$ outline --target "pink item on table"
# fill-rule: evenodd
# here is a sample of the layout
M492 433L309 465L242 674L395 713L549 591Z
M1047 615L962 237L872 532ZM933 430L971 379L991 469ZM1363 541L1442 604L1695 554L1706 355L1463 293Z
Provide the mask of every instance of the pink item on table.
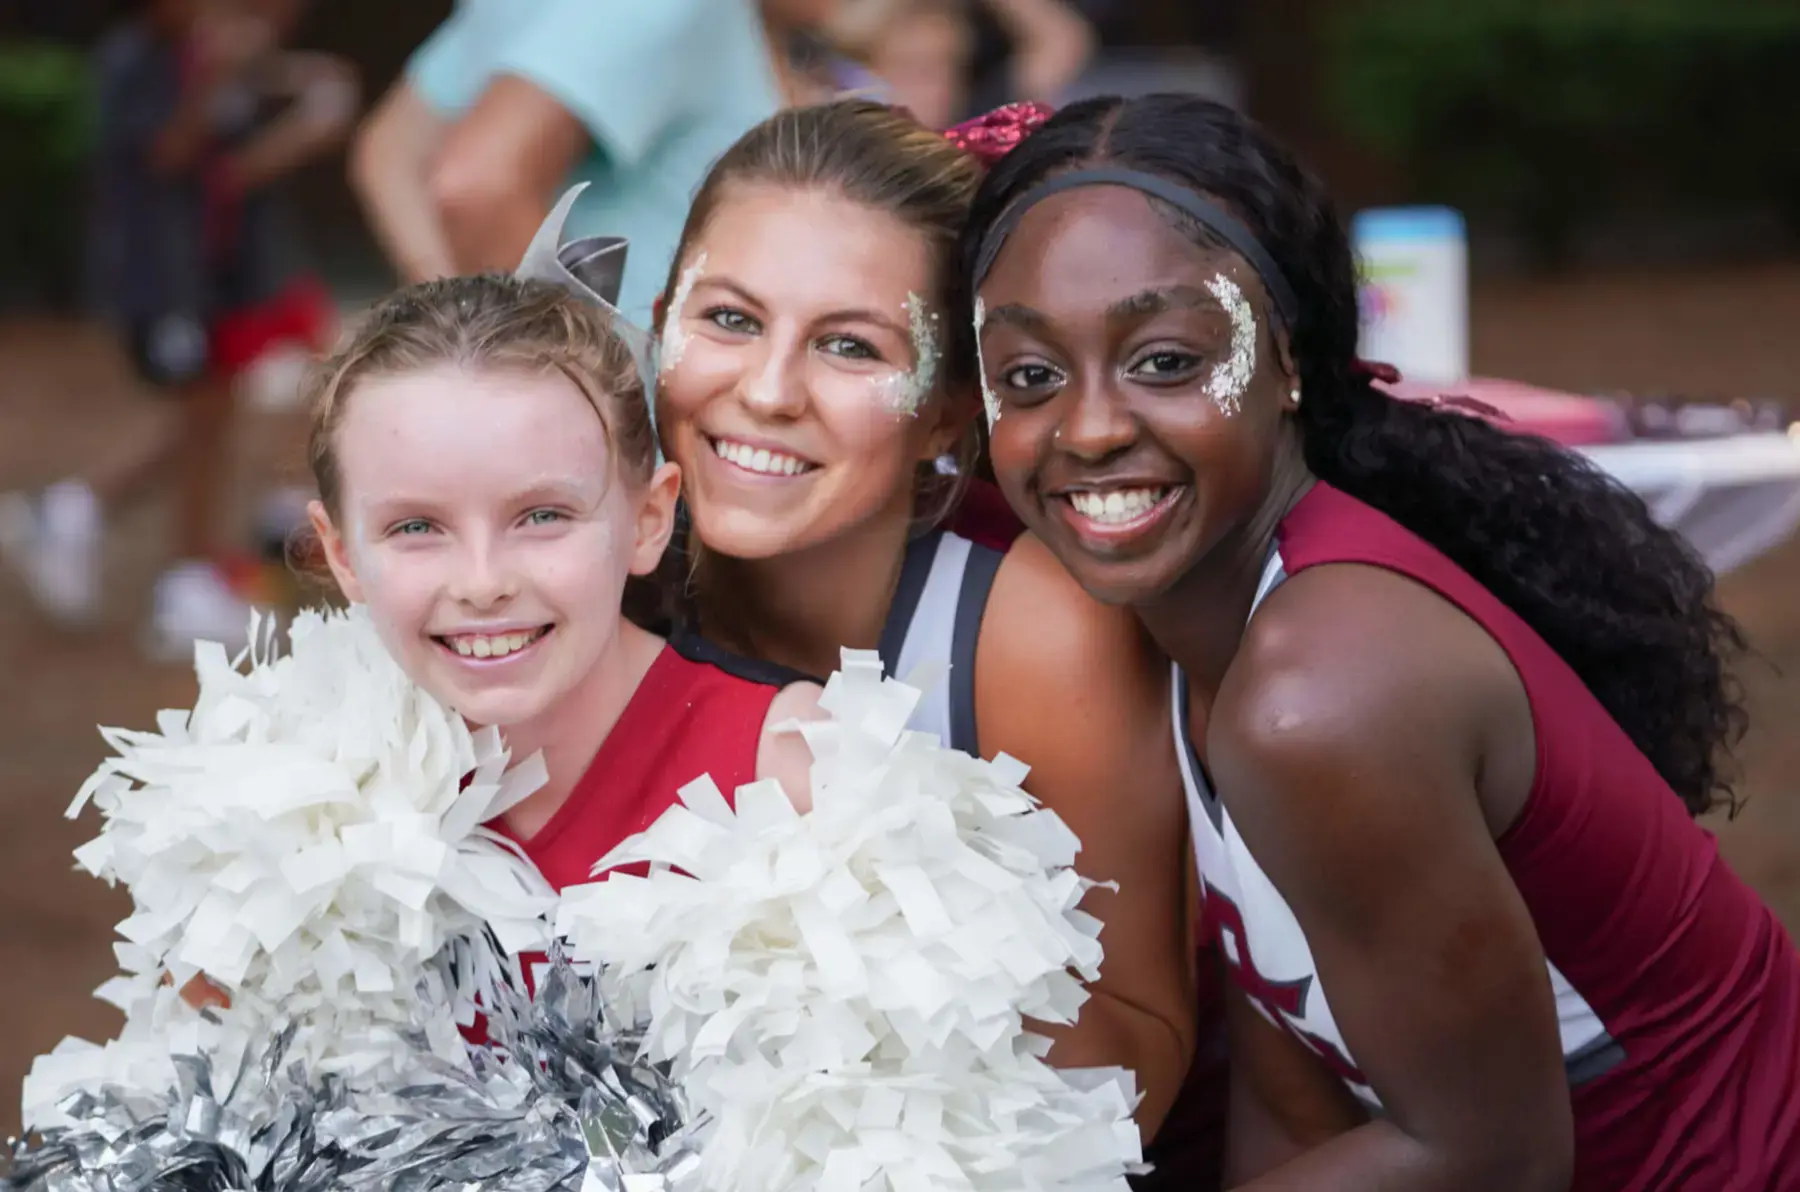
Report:
M1377 387L1403 400L1430 401L1435 398L1467 398L1497 410L1505 418L1493 420L1505 428L1538 435L1570 448L1620 442L1632 437L1624 411L1613 402L1554 391L1519 382L1484 378L1471 378L1455 385L1427 384L1405 381L1378 383Z

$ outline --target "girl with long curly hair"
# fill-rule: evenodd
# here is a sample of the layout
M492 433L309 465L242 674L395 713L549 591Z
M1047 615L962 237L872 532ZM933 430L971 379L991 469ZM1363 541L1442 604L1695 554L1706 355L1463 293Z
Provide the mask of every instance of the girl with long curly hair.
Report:
M1133 610L1174 664L1175 715L1208 920L1234 976L1232 1179L1244 1188L1706 1190L1800 1188L1800 958L1771 911L1731 872L1694 816L1732 798L1719 761L1744 721L1728 670L1740 633L1714 605L1707 568L1628 491L1571 453L1456 412L1388 398L1358 361L1354 270L1344 229L1321 185L1243 116L1187 95L1072 105L996 165L976 198L962 247L999 485L1023 520L1093 596Z

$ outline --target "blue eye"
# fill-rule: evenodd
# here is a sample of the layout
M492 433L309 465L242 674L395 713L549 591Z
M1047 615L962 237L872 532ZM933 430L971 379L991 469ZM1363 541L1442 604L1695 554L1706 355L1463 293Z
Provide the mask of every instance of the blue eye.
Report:
M728 307L718 307L706 312L703 317L723 330L736 334L755 334L761 327L754 318L739 310Z
M399 536L404 535L411 536L430 532L431 526L429 522L424 519L410 519L396 524L390 531L390 535Z
M549 525L565 520L563 512L552 509L537 509L526 515L527 524L538 525Z
M852 360L880 360L880 354L867 342L852 336L839 334L828 336L819 341L820 348L829 354Z

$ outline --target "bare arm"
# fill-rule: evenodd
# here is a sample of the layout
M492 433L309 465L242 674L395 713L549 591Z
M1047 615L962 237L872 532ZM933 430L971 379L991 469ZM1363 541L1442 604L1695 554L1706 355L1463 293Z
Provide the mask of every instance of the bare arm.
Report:
M584 124L546 91L520 77L502 75L492 82L470 110L448 131L430 172L430 196L460 272L514 268L576 163L592 144Z
M1255 1009L1238 989L1227 989L1226 1014L1231 1059L1229 1121L1225 1175L1227 1186L1234 1186L1279 1167L1367 1121L1367 1115L1341 1082L1332 1077L1301 1044L1274 1026Z
M1022 98L1047 102L1055 99L1078 79L1095 51L1094 29L1081 13L1062 0L983 0L1014 46L1013 86Z
M293 102L281 116L233 156L230 166L234 184L243 189L254 189L271 183L341 144L352 126L360 101L357 73L348 62L330 55L290 53L279 55L268 67L268 90L293 97Z
M1169 671L1128 611L1100 605L1082 592L1041 543L1027 536L1013 546L998 574L982 626L975 677L978 727L983 755L1005 752L1032 766L1026 787L1066 822L1082 842L1076 868L1088 878L1119 883L1119 891L1093 890L1082 905L1103 921L1103 973L1073 1028L1052 1028L1051 1062L1070 1067L1122 1065L1134 1071L1144 1096L1136 1115L1141 1134L1150 1139L1167 1115L1191 1063L1195 1044L1194 929L1188 910L1189 831L1170 722Z
M405 80L395 84L367 119L355 139L350 157L350 179L376 236L402 280L411 283L457 274L457 264L428 185L431 166L446 135L447 124Z
M1359 1072L1385 1105L1385 1118L1351 1129L1243 1187L1247 1189L1392 1189L1396 1192L1555 1192L1568 1187L1573 1163L1572 1115L1547 964L1528 910L1499 856L1477 784L1489 760L1491 726L1523 689L1498 692L1499 648L1446 602L1405 580L1370 568L1323 567L1299 575L1269 598L1216 700L1207 738L1215 775L1233 821L1304 929L1335 1017Z

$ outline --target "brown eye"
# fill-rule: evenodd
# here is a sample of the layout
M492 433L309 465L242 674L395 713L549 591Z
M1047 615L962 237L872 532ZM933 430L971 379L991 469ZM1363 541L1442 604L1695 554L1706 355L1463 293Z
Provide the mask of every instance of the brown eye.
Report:
M1001 375L1002 382L1008 388L1021 391L1040 390L1054 385L1060 376L1048 366L1040 364L1024 364L1008 370Z
M1198 370L1202 363L1200 357L1189 353L1164 350L1148 354L1131 367L1129 374L1150 381L1169 381L1185 379Z

